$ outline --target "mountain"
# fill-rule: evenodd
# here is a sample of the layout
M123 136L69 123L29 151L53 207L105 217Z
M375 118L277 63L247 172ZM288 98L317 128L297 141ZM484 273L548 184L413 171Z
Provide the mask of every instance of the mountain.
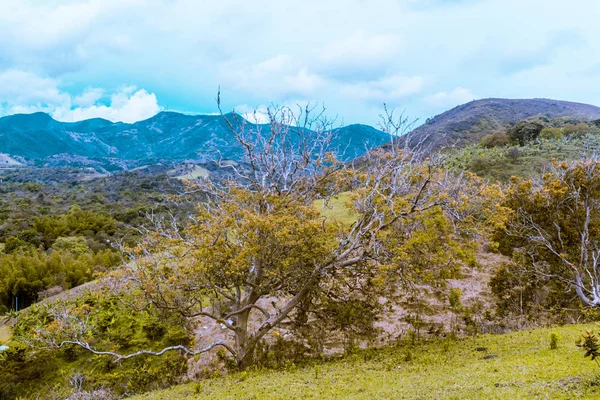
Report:
M187 160L204 160L207 156L219 152L223 158L237 160L241 151L223 116L205 115L194 116L171 112L162 112L151 118L131 124L115 123L102 119L93 119L72 123L58 122L45 113L19 114L0 118L0 154L32 160L41 165L80 165L104 168L108 170L127 169L131 167L157 162L181 162ZM364 125L350 125L336 130L336 145L347 159L358 156L370 148L381 145L390 140L389 136L374 128ZM241 123L242 117L230 115L225 116L231 121ZM245 121L248 129L254 130L261 126Z
M411 146L415 146L420 143L422 147L429 149L435 149L446 146L463 146L467 144L479 142L482 137L495 130L508 128L521 120L540 117L551 119L561 117L567 117L577 119L600 119L600 107L579 103L547 99L508 99L491 98L472 101L459 106L427 120L424 124L410 132L408 138Z

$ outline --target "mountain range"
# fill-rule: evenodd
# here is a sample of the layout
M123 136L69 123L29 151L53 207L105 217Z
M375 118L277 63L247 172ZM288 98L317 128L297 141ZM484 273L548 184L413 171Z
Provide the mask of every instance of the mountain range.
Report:
M239 158L240 149L225 119L219 115L188 115L172 112L162 112L151 118L131 124L100 119L91 119L72 123L56 121L46 113L18 114L0 118L0 166L10 167L22 164L41 166L73 166L90 167L101 173L130 169L146 165L177 163L204 163L208 155L218 152L223 159L235 160ZM589 120L600 119L600 107L586 104L546 99L500 99L492 98L472 101L429 119L404 137L414 147L417 143L430 149L452 146L458 147L477 142L485 135L493 131L508 128L518 121L533 118L568 118ZM380 146L389 146L391 136L368 125L355 124L336 129L336 147L344 150L344 157L348 159L360 156L368 149ZM227 114L229 121L243 121L239 115ZM248 129L257 129L261 126L246 121Z
M222 158L234 160L239 157L240 149L225 119L219 115L204 115L194 116L171 112L161 112L152 118L131 124L119 122L115 123L102 119L91 119L73 123L59 122L44 113L18 114L0 118L0 153L4 155L0 160L0 164L19 163L52 166L74 165L92 167L109 171L124 169L161 162L203 162L208 155L218 152ZM334 146L342 150L347 158L353 158L362 154L369 148L379 146L390 140L389 135L368 125L350 125L336 129ZM229 121L241 123L241 117L227 114ZM245 121L248 130L256 129L260 126Z

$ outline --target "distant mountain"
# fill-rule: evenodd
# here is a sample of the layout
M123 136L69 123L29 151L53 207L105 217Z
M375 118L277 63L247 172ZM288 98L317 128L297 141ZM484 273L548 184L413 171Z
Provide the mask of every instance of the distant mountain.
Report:
M21 114L0 118L0 153L8 156L32 160L39 165L61 166L72 165L88 166L110 170L126 169L155 162L181 162L187 160L203 160L209 155L219 152L223 158L236 160L240 154L240 149L225 120L220 116L206 115L194 116L171 112L161 112L152 118L131 124L123 123L115 123L102 119L93 119L72 123L58 122L45 113ZM347 159L356 157L364 153L367 149L379 146L390 140L389 136L374 128L364 125L350 125L336 130L336 145L340 150L340 154ZM259 126L246 121L249 129L255 129ZM241 121L240 116L234 120Z
M446 146L462 146L472 143L477 143L484 136L492 131L509 128L517 122L521 120L539 117L545 117L549 119L561 117L568 117L578 119L600 119L600 107L586 104L546 99L503 99L492 98L488 99L476 100L459 106L427 120L426 123L409 133L409 143L413 146L419 143L426 149L435 149Z

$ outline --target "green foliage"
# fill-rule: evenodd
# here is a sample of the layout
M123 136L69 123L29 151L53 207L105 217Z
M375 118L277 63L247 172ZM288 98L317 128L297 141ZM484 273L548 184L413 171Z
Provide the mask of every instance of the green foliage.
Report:
M57 251L68 252L75 255L80 255L89 252L89 248L87 244L86 238L82 236L73 236L71 237L58 237L54 243L52 249Z
M536 284L523 289L520 295L534 296L533 292L545 289L544 307L555 305L564 309L574 298L566 291L577 283L576 288L579 299L590 305L595 305L587 299L588 287L596 287L590 272L594 268L589 251L594 251L594 244L600 240L600 208L595 206L596 199L600 198L600 162L592 159L571 163L557 163L543 176L543 180L514 180L508 188L504 206L512 212L506 228L498 229L494 235L494 241L499 243L499 249L503 254L512 257L516 271L520 268L525 271L528 279L533 282L532 276L538 276ZM501 295L505 291L499 290L500 284L509 285L513 277L505 268L502 280L498 274L492 284L497 294ZM525 303L531 304L531 297Z
M584 357L589 357L594 360L598 363L597 357L600 357L600 342L598 337L596 333L590 330L583 332L580 338L576 341L576 345L586 351L585 352Z
M462 292L460 288L452 288L449 293L449 304L452 310L459 310L462 305L461 302Z
M20 309L24 308L37 301L41 292L52 287L59 287L63 289L69 289L89 281L93 279L95 274L101 271L101 269L113 267L119 263L121 258L117 252L110 250L78 252L73 252L62 250L55 250L49 254L42 250L31 249L26 251L18 251L7 254L0 254L0 303L8 309L14 309L18 300Z
M141 357L124 361L117 365L108 356L95 356L75 346L68 345L57 351L40 351L24 345L23 341L33 339L42 330L58 330L62 329L50 315L46 307L36 305L29 308L26 313L21 313L13 329L13 338L8 351L0 352L0 399L9 394L37 396L44 398L50 397L53 387L47 383L52 382L63 390L70 385L66 381L72 370L80 371L85 378L85 389L89 391L108 388L117 395L136 393L165 387L176 383L187 368L186 360L175 351L159 357ZM85 313L94 326L94 343L108 350L130 351L177 344L190 344L190 333L181 333L182 319L175 316L166 316L149 309L142 311L133 311L125 307L122 302L128 299L91 293L72 301L72 311Z
M573 124L567 124L563 126L562 130L565 136L581 136L590 132L591 128L587 123L579 122L581 123Z
M550 335L550 344L549 346L551 350L555 350L558 349L558 341L559 337L557 333L556 332L552 332Z
M556 139L547 139L539 137L535 140L528 142L524 146L516 147L510 145L490 148L486 148L482 146L469 146L449 152L446 164L450 169L465 170L473 172L482 177L494 181L508 182L512 176L524 178L531 178L537 176L550 166L553 160L578 160L583 153L597 151L600 147L600 134L590 133L582 136L573 136Z
M501 317L506 317L510 315L517 315L521 316L530 315L536 311L542 302L541 298L544 286L547 282L542 279L531 272L525 271L520 265L513 263L505 263L496 269L490 280L489 284L492 292L496 300L496 312Z
M508 132L508 135L512 141L513 140L517 141L522 146L529 142L538 137L540 133L546 126L545 122L538 120L526 120L517 122Z
M13 253L17 250L21 248L25 248L29 245L24 241L16 237L12 236L7 238L5 243L4 246L4 253L9 254Z
M559 139L563 137L563 130L559 128L551 127L546 127L541 130L539 137L541 139Z
M506 131L495 131L483 137L480 142L480 146L486 148L491 148L505 146L509 144L511 140Z

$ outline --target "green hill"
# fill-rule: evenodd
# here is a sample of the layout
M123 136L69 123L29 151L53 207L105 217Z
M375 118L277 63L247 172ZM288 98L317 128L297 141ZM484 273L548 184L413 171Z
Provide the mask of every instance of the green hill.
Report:
M528 119L541 117L550 119L566 117L582 120L592 120L600 118L600 107L579 103L548 99L507 99L491 98L472 101L454 108L429 119L422 125L410 132L405 138L413 146L420 142L422 147L434 150L443 147L462 147L469 144L478 143L484 135L496 130L505 130L519 121Z

